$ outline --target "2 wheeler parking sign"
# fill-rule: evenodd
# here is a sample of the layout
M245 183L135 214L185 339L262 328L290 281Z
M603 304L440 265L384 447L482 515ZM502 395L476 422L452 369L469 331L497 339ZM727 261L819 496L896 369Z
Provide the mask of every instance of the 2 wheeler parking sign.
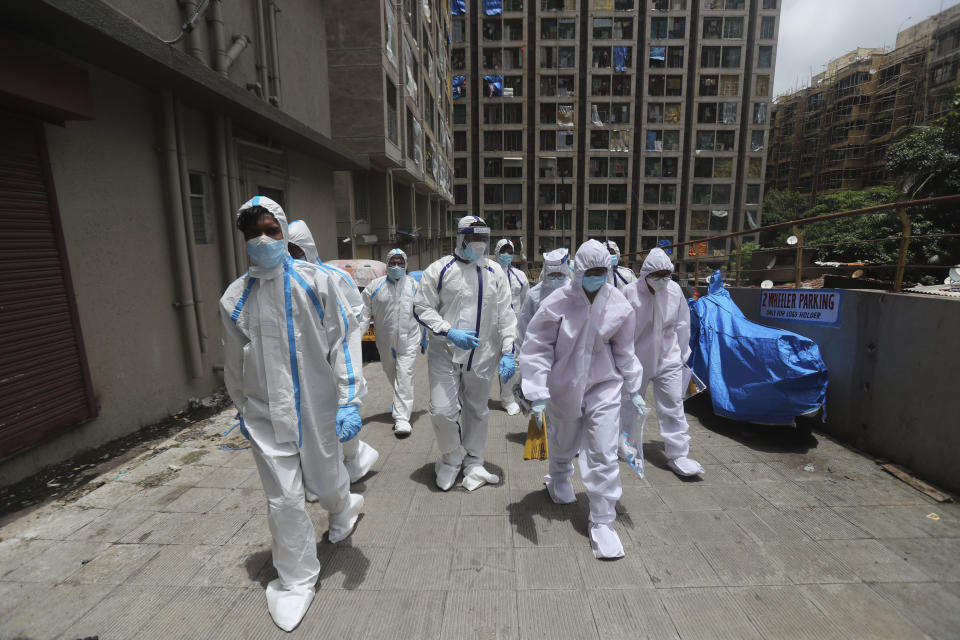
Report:
M786 320L818 325L839 326L843 294L843 290L814 289L784 290L766 289L761 292L760 318L770 320Z

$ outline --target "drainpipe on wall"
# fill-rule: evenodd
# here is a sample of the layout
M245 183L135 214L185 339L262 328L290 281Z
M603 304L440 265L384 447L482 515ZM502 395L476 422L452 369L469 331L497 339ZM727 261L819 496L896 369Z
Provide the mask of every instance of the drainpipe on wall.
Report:
M199 35L195 29L191 29L187 31L186 46L187 52L190 56L195 58L206 64L204 58L202 49L199 42ZM197 3L193 0L181 0L180 4L184 11L188 20L197 13Z
M225 68L222 75L227 76L227 71L232 65L242 52L251 42L250 38L245 35L239 35L234 37L233 43L225 55Z
M201 353L207 353L207 335L203 310L203 304L200 298L200 286L196 253L196 248L190 200L188 165L187 165L182 106L179 99L174 98L174 106L176 146L176 153L179 166L179 174L184 232L183 238L186 245L188 260L189 274L192 288L197 329L199 334L200 346Z
M207 21L210 28L211 38L212 57L213 69L225 77L228 64L226 60L226 49L224 33L224 25L222 11L222 4L221 0L211 0Z
M258 81L262 89L261 97L266 99L266 95L269 91L268 81L267 43L266 30L264 22L264 0L256 0L256 23L258 39L257 54L257 67Z
M222 114L215 114L214 119L215 177L217 196L217 207L220 213L219 220L217 225L220 232L221 251L220 252L222 274L225 283L232 282L237 276L234 237L233 210L230 200L230 190L228 173L226 119Z
M272 0L268 0L267 15L270 39L270 50L272 66L272 73L270 77L271 83L271 93L268 101L276 107L280 106L281 87L280 78L280 71L277 28L276 23L276 15L279 11L279 9Z
M191 307L195 306L192 296L189 262L186 246L180 241L185 235L180 176L177 152L174 100L171 91L162 91L162 128L163 132L162 149L167 176L168 204L174 215L169 216L171 227L171 245L174 252L175 281L178 300L173 303L180 313L184 334L184 340L191 377L200 378L203 374L203 368L199 334L194 311Z

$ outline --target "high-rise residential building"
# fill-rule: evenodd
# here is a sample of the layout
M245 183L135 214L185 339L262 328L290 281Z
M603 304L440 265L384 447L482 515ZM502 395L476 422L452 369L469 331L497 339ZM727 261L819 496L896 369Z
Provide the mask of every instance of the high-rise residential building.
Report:
M886 170L887 147L902 127L922 124L941 115L950 108L960 77L960 4L898 32L895 49L858 48L826 63L824 71L812 77L809 86L777 98L771 113L771 126L766 179L768 188L787 189L814 196L843 189L858 189L894 183L897 177Z
M449 216L475 214L486 218L496 234L522 241L528 263L537 264L541 253L560 246L573 248L588 237L616 240L624 254L760 224L766 139L779 18L778 0L487 0L453 2L452 53L454 104L454 203ZM683 270L686 262L724 258L725 241L711 246L696 244L676 255Z

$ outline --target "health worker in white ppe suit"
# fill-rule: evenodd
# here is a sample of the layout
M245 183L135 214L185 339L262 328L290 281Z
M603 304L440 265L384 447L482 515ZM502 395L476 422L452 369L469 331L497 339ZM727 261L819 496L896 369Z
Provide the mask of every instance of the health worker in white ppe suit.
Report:
M517 330L517 351L522 343L526 329L543 300L557 289L570 282L569 257L568 250L563 248L544 253L540 282L531 288L524 300L518 315Z
M625 286L637 280L637 278L633 271L627 267L619 265L620 257L620 249L616 242L611 240L607 240L603 243L609 254L610 266L611 266L609 282L622 291Z
M512 304L515 314L519 314L524 300L528 294L529 286L529 281L525 273L512 265L515 250L512 240L505 238L497 242L494 253L498 262L503 270L510 287ZM517 380L515 379L508 384L501 383L501 403L507 414L512 416L519 414L520 408L514 397L513 387Z
M453 485L462 467L464 475L462 485L470 491L486 483L499 483L499 477L485 470L483 457L488 427L488 401L492 376L497 373L505 384L515 372L514 347L516 316L511 304L510 288L501 266L488 259L490 229L480 217L466 216L459 220L455 252L434 262L424 271L414 302L414 313L420 323L441 339L430 339L428 354L428 369L430 388L430 413L438 446L441 455L435 466L437 487L448 491Z
M683 402L682 367L690 355L690 314L688 304L679 285L671 280L674 265L662 248L651 249L641 268L639 280L624 289L623 293L635 311L636 321L635 347L637 356L643 367L642 393L652 381L656 412L669 466L678 476L691 476L703 473L703 468L698 462L688 457L690 440ZM621 431L630 432L627 428L638 417L631 403L623 399ZM619 453L625 460L629 452L621 434Z
M392 413L395 434L399 437L407 437L412 431L410 419L414 397L413 379L417 350L421 343L421 327L413 316L413 301L418 285L414 278L406 274L407 256L401 249L396 248L387 253L387 274L371 281L362 294L364 305L360 326L361 334L366 332L372 319L375 324L376 342L383 370L394 390Z
M639 393L642 371L633 349L634 322L632 309L620 292L607 283L610 262L605 248L597 240L588 240L577 251L575 276L571 285L560 288L544 300L526 330L519 357L524 395L532 404L533 413L541 425L546 414L549 451L549 473L545 482L551 499L559 505L576 502L572 484L573 458L579 453L580 471L590 505L589 539L596 558L615 558L624 556L623 546L611 525L616 517L615 506L622 493L617 456L617 442L621 391L624 387L640 408L644 404Z
M351 332L349 341L361 341L365 328L360 328L360 320L363 310L363 301L359 289L350 274L343 270L322 261L319 257L315 241L307 224L301 220L291 221L288 227L288 248L293 257L316 265L333 279L345 313L347 313L358 320L349 324ZM369 473L379 457L378 451L358 437L341 444L344 457L344 464L349 474L351 483L357 482ZM317 496L308 490L306 496L308 501L317 502Z
M320 570L314 526L305 507L305 488L315 494L329 514L329 540L335 543L349 536L362 510L363 496L349 493L349 476L342 462L341 442L354 438L362 425L358 408L367 389L362 374L359 335L350 332L357 319L345 313L333 279L317 266L291 259L287 249L287 222L282 208L269 198L258 196L241 206L236 224L244 236L251 265L249 272L230 284L220 300L225 364L224 373L226 388L241 416L241 430L249 440L268 504L268 523L273 540L272 558L279 577L267 584L266 595L269 613L278 626L288 632L299 624L313 599Z

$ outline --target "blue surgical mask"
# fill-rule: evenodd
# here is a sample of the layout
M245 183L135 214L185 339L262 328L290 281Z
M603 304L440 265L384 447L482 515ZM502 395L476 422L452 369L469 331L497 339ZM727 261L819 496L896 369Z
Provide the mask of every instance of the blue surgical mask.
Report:
M281 263L285 254L285 243L281 240L277 240L264 235L248 240L246 244L248 255L252 263L261 268L268 269L275 267Z
M611 253L610 258L611 267L616 267L618 263L618 257L616 254L612 254Z
M497 255L497 259L500 264L503 268L507 268L511 264L513 259L513 255L508 253L501 253Z
M487 244L483 242L469 242L463 249L463 255L468 261L477 262L483 257Z
M582 279L582 285L584 289L589 292L594 292L600 289L606 281L606 275L601 275L597 276L584 276Z
M545 280L546 286L552 289L561 287L565 284L567 280L565 277L557 278L553 278L547 277Z
M398 280L404 276L406 272L405 267L397 266L388 266L387 271L389 277L393 280Z

